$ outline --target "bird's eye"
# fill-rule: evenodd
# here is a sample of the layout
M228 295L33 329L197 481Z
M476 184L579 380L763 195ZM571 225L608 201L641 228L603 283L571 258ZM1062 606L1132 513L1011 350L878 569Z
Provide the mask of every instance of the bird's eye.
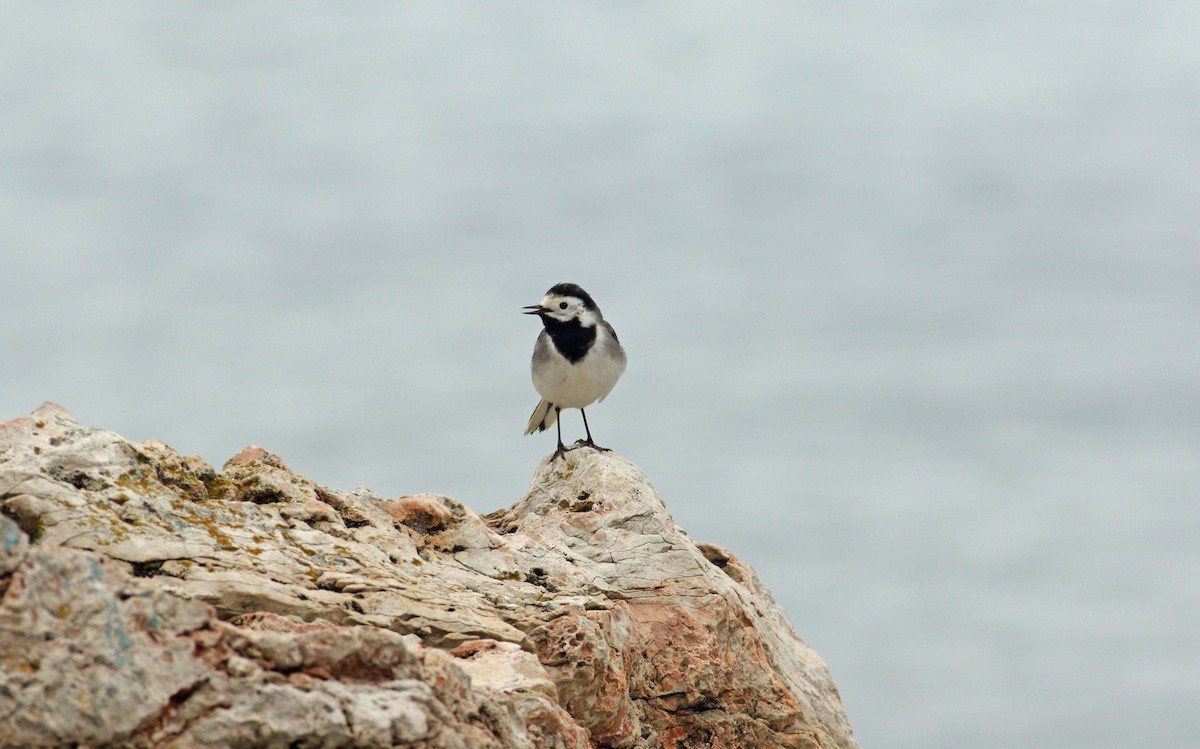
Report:
M568 305L566 302L560 302L559 307L559 308L563 310L567 309Z

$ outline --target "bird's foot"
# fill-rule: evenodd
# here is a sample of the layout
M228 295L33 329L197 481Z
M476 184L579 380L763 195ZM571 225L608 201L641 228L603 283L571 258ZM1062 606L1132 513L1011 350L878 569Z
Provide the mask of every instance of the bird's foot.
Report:
M611 449L599 446L589 439L585 440L581 439L576 441L575 446L570 449L575 449L579 447L590 447L599 452L611 452Z
M571 447L566 447L560 442L557 447L556 451L551 455L551 462L561 457L565 457L565 453L569 452L581 446L578 442Z

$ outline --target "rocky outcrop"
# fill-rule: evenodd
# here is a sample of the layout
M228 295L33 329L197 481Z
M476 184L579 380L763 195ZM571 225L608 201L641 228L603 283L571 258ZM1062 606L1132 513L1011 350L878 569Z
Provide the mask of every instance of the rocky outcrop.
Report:
M31 415L0 424L0 742L3 746L270 747L855 747L837 691L821 658L798 638L754 572L722 547L694 543L676 526L640 469L617 455L581 449L539 466L528 494L509 509L482 518L449 497L429 494L382 499L364 488L348 492L319 487L261 448L246 448L217 471L198 458L182 456L161 442L132 443L109 431L79 425L60 406L45 404Z

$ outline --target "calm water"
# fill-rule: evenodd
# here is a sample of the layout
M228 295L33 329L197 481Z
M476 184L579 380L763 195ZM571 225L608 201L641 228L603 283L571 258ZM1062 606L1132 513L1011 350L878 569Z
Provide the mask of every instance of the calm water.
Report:
M158 438L218 465L247 443L261 443L319 482L346 489L364 483L385 496L439 490L485 513L517 499L553 439L519 434L536 399L526 367L537 323L517 313L556 281L577 280L595 295L631 353L625 380L590 416L597 439L641 464L692 536L725 545L757 566L805 638L829 661L862 745L874 749L1188 747L1200 736L1200 158L1200 5L1190 2L923 2L695 4L529 3L502 11L469 4L325 3L9 3L0 26L0 419L27 413L46 398L132 439ZM569 440L583 433L575 414L567 416Z

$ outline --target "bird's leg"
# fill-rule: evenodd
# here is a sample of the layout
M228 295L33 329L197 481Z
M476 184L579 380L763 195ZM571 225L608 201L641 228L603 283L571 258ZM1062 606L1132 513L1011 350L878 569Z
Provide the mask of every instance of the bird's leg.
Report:
M561 436L561 409L555 405L557 433L557 448L551 459L552 462L558 458L564 455L567 450L562 441Z
M584 409L580 409L585 426L586 440L582 442L583 445L591 447L596 450L602 452L608 452L612 449L602 447L595 444L590 433L590 429L588 425Z

